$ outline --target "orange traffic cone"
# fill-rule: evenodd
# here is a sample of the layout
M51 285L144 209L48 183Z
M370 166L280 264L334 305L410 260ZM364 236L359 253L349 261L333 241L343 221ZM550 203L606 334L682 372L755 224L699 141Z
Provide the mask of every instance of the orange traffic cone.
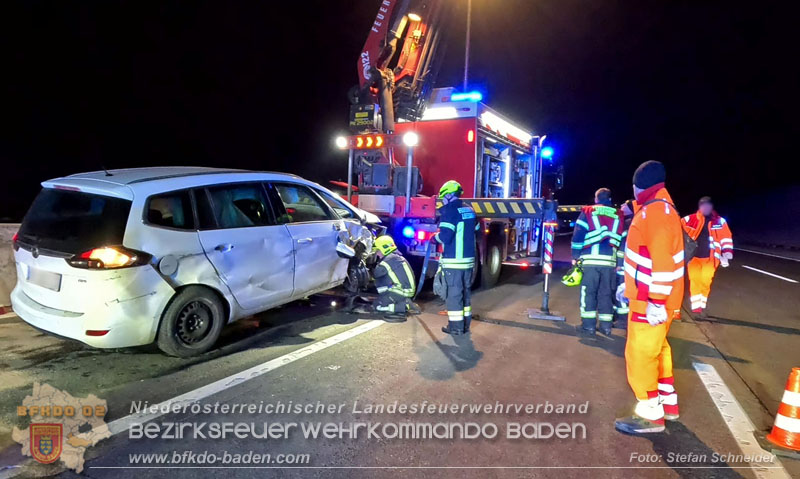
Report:
M793 368L789 376L783 397L777 413L773 428L771 432L766 438L772 443L778 446L796 451L800 451L800 368Z

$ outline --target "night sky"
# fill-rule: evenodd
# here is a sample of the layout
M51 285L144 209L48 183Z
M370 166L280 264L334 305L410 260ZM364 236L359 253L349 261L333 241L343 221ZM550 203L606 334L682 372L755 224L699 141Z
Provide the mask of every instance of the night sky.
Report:
M320 182L344 178L347 159L331 147L331 139L347 127L347 90L357 81L355 63L380 0L266 1L253 2L33 2L4 3L2 8L3 58L2 88L4 125L0 131L0 160L4 166L0 219L20 220L43 179L87 170L158 165L194 165L277 170L296 173ZM566 188L556 197L563 203L588 202L597 187L611 186L618 201L630 196L630 176L641 160L656 159L667 163L668 185L682 211L692 211L699 195L712 194L723 213L725 205L782 186L800 183L789 169L796 161L796 140L800 137L797 17L786 7L764 2L605 0L474 0L471 85L483 91L488 104L539 133L547 133L566 172ZM438 86L461 85L466 0L444 0L459 2Z

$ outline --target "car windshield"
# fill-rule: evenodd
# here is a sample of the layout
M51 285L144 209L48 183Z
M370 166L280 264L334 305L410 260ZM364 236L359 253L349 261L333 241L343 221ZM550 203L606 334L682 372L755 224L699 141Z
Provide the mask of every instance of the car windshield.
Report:
M98 246L122 244L126 224L132 203L127 200L94 194L49 188L45 188L38 195L25 217L20 228L18 239L21 243L36 247L41 250L72 254L77 254Z

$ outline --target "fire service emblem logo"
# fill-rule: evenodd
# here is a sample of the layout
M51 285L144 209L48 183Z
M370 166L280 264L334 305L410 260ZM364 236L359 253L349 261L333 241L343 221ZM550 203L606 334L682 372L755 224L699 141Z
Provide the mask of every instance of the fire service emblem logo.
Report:
M31 454L36 461L47 464L55 462L60 457L62 450L62 424L30 424L30 445Z

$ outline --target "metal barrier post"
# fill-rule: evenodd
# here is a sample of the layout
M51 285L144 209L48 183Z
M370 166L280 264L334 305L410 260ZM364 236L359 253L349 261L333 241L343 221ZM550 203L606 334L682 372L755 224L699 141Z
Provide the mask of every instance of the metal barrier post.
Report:
M528 309L528 317L531 319L536 319L554 321L565 321L565 317L557 312L551 312L549 308L549 278L552 273L553 251L554 231L557 224L555 220L555 211L553 207L550 212L546 212L543 227L544 234L543 239L543 266L542 268L544 276L542 306L540 309Z

